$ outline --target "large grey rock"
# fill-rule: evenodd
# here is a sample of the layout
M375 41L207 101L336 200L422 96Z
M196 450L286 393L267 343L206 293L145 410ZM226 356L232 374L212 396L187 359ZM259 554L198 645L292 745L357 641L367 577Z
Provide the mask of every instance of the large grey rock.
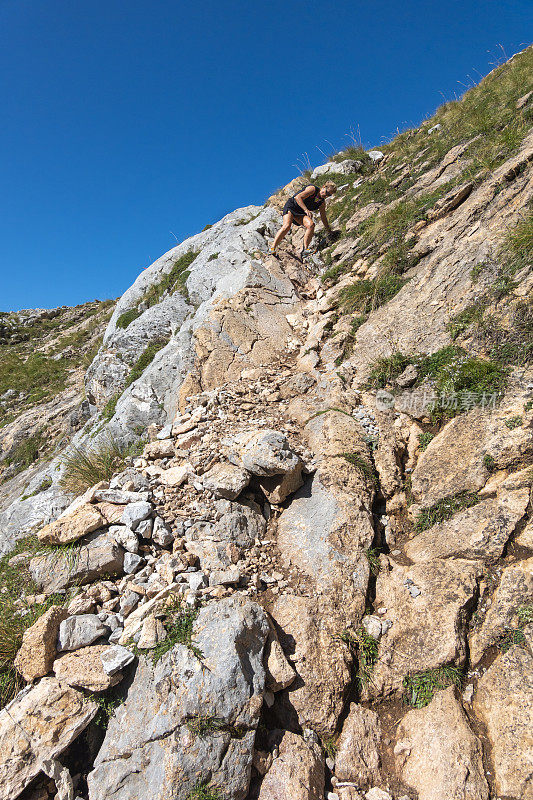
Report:
M335 775L341 781L347 781L355 783L359 788L367 788L380 781L380 761L379 748L381 736L381 728L378 715L374 711L367 709L356 703L352 703L337 743L337 751L335 759Z
M478 580L483 568L482 563L458 559L436 560L406 567L393 564L390 569L382 569L377 578L375 606L387 609L384 619L392 623L379 641L377 659L367 688L372 696L386 695L401 688L404 676L454 663L460 665L464 663L466 656L465 624L467 611L472 605L476 593Z
M497 642L507 629L517 627L519 622L515 614L520 607L529 605L533 603L533 557L508 566L504 568L499 584L492 598L484 619L480 627L472 632L470 639L470 656L472 664L476 664L482 657L486 649Z
M231 500L236 499L241 492L248 484L250 480L250 476L247 471L235 465L226 463L218 463L202 476L202 481L204 488L213 492L216 496Z
M300 460L298 455L291 450L288 440L282 433L274 430L259 430L238 435L232 442L228 442L230 450L230 460L234 463L240 465L246 470L254 475L263 476L279 475L291 472L299 465Z
M129 800L133 797L149 797L155 800L186 800L197 783L209 783L223 787L227 800L244 800L247 794L252 762L252 750L265 684L265 675L262 658L269 627L265 614L257 604L234 597L203 607L194 623L193 642L202 654L201 659L184 645L177 645L155 664L141 658L134 681L123 704L112 718L103 744L88 779L90 800ZM228 727L201 736L195 734L186 723L197 716L215 717ZM239 739L231 736L230 728L240 729Z
M319 176L329 174L342 174L347 175L359 171L362 165L361 161L350 159L346 159L339 162L329 162L314 169L311 175L311 179L314 179Z
M202 569L225 569L232 566L234 562L252 546L256 538L263 538L266 527L266 522L255 503L243 504L224 500L218 502L218 508L223 512L219 520L214 524L199 523L192 526L186 531L186 549L200 558Z
M476 491L483 487L490 474L484 463L483 454L491 456L494 466L502 469L529 457L533 451L533 438L531 434L531 423L522 425L510 430L506 424L506 420L523 411L523 399L514 395L505 399L497 409L490 411L475 408L452 419L432 441L421 455L412 476L412 491L415 501L423 507L431 506L442 498L466 491Z
M338 638L343 629L342 612L329 606L321 599L285 594L277 599L271 613L278 628L279 640L286 655L296 671L296 678L286 689L278 692L273 710L281 727L291 729L308 727L323 735L332 735L338 724L351 680L350 670L352 661L348 647Z
M95 614L83 614L69 617L61 622L59 628L58 643L57 652L68 651L73 651L91 644L109 632L109 628Z
M61 682L77 688L81 688L96 692L105 691L118 683L122 678L122 674L117 671L112 674L105 672L102 661L102 657L109 646L105 645L94 645L78 649L74 652L65 653L55 660L53 667L56 678Z
M0 782L3 800L14 800L41 770L43 761L55 758L63 752L87 726L97 712L98 704L84 697L82 693L58 682L55 678L45 677L35 687L27 686L0 712Z
M169 547L172 543L174 539L174 536L171 531L162 518L156 517L153 524L152 537L154 542L162 547Z
M66 553L56 552L49 555L35 557L30 562L29 569L35 583L46 592L53 592L76 585L80 585L92 582L102 575L114 576L120 574L123 568L124 550L118 545L113 537L106 533L100 534L98 532L87 538L86 544Z

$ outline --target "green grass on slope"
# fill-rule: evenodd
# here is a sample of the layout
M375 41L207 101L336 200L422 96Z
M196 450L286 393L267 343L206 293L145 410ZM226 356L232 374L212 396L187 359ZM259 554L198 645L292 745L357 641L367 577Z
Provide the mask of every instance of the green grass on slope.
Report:
M441 106L432 118L416 129L405 131L380 148L389 158L378 171L366 160L360 174L334 177L335 182L348 185L328 206L328 215L342 234L354 241L351 255L337 264L332 264L332 252L337 244L320 251L328 269L322 279L330 285L346 274L361 256L370 264L380 257L380 267L376 278L361 280L344 289L339 308L346 313L367 313L390 299L402 287L401 276L416 263L409 232L418 221L427 219L436 202L455 186L470 181L477 185L518 150L533 121L533 106L531 102L521 109L516 108L517 100L529 91L533 70L533 46L494 71L460 98ZM531 260L531 219L528 218L507 238L499 255L500 265L493 291L506 295L513 287L513 279L524 263ZM461 157L462 172L444 185L413 198L406 197L405 192L457 145L468 145ZM347 230L346 223L356 211L371 203L386 205L356 228ZM350 148L332 157L336 161L363 155L355 148ZM508 348L511 358L525 360L523 351L513 357L511 343ZM469 322L464 317L456 322L462 328ZM438 124L440 128L428 135L428 129Z
M126 328L137 318L141 315L142 311L159 303L165 294L171 294L178 290L188 301L188 294L186 284L187 279L190 274L189 268L199 253L194 251L189 251L177 259L169 272L163 275L159 281L148 288L144 295L135 308L129 310L121 314L117 320L117 327Z

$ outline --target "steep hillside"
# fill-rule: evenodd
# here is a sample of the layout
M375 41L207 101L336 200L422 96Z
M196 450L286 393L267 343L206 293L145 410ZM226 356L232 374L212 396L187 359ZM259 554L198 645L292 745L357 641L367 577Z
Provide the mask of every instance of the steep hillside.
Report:
M90 416L65 451L31 477L26 495L0 514L2 616L0 628L0 778L6 800L139 800L525 800L533 798L531 749L533 649L533 390L531 293L533 288L533 51L530 47L496 70L458 101L439 108L435 117L376 150L349 149L314 171L312 181L335 180L339 190L327 209L336 231L334 243L318 236L318 250L306 264L299 261L300 231L285 240L276 259L268 253L284 198L310 176L293 181L261 207L241 208L170 251L143 272L117 303L84 381Z
M41 458L51 454L58 442L68 440L89 417L89 406L80 396L85 372L99 347L103 331L112 311L113 301L96 301L71 308L33 309L0 314L0 481L4 484L0 494L4 498L20 493L21 481L6 487L7 482Z

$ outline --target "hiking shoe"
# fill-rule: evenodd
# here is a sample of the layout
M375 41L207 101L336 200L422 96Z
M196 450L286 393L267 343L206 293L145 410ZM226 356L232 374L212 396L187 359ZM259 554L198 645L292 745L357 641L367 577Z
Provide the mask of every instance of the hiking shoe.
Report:
M302 248L300 255L301 259L307 258L308 257L312 255L312 251L310 249Z
M275 257L277 257L277 254L275 249L271 246L269 249L269 254Z

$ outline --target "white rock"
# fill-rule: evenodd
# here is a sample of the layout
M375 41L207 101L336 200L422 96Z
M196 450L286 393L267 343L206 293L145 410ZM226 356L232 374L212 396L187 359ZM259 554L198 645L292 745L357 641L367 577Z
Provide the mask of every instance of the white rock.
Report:
M127 574L132 574L136 572L139 568L143 562L143 558L138 555L134 553L127 552L124 557L124 572Z
M146 501L139 501L141 502L130 503L125 509L121 517L120 522L135 531L139 523L151 515L152 511L152 505Z
M58 639L58 652L71 651L90 645L98 639L109 633L109 628L95 614L83 614L69 617L60 624Z

